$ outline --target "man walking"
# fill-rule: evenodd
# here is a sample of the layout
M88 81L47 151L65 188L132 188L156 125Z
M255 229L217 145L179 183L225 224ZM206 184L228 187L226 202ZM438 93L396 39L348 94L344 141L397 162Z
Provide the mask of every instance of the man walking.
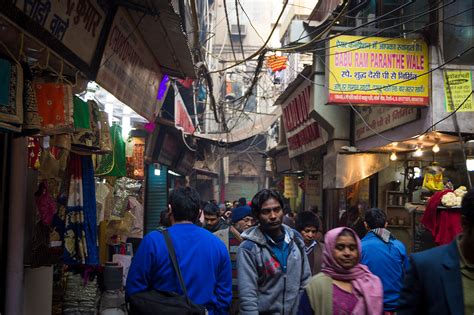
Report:
M231 285L232 287L231 265L228 253L223 243L212 234L194 224L200 216L200 197L196 190L190 187L181 187L173 190L169 197L169 217L172 225L168 230L175 250L178 263L182 273L189 297L195 303L206 307L210 314L227 314L232 298ZM157 230L146 235L133 259L128 275L126 289L127 296L152 289L166 291L170 291L182 294L178 278L173 268L162 233Z
M232 267L232 288L233 298L231 306L230 315L238 314L239 308L237 275L238 275L236 260L238 246L241 244L242 240L241 233L255 225L255 220L252 215L252 211L250 207L246 205L247 206L238 207L234 209L231 216L232 224L229 228L220 230L213 233L223 241L229 251Z
M368 232L362 240L362 250L361 263L368 266L369 270L381 279L384 290L384 310L385 314L391 314L395 312L398 306L398 301L401 288L403 284L403 279L408 261L405 246L399 241L386 229L387 225L386 216L382 209L373 208L366 211L364 224Z
M316 241L317 236L320 228L320 222L317 216L312 212L308 211L304 211L297 214L295 222L296 228L301 234L303 238L304 242L304 246L305 252L307 256L312 275L315 275L320 272L322 263L322 255L324 247L324 243Z
M251 206L253 213L260 225L249 229L241 235L244 240L238 249L237 256L238 282L239 287L240 311L241 315L260 314L297 314L299 297L304 287L308 283L311 273L304 249L304 245L300 235L290 228L282 224L283 214L283 198L278 192L273 190L263 189L253 197Z
M397 315L434 314L453 315L474 314L474 190L472 189L463 197L461 209L461 224L464 231L449 244L433 248L429 250L413 254L411 258L401 295Z
M229 226L225 220L225 219L221 217L220 211L219 207L215 204L211 202L210 202L205 205L203 210L204 212L204 221L205 223L204 228L213 233L220 230L228 228Z

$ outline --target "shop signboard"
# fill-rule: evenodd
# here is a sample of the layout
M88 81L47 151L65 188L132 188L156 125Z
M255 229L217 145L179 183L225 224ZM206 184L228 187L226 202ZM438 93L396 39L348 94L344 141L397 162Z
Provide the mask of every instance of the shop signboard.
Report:
M386 131L418 119L419 116L417 108L409 107L399 107L395 108L379 107L359 107L358 110L362 118L356 114L354 127L355 129L355 140L357 141L374 135L373 130L379 133Z
M98 49L98 45L105 40L107 30L110 25L107 18L108 9L97 1L91 0L73 0L63 1L41 0L16 0L16 1L0 3L0 11L15 23L59 54L90 77L94 77L101 57L101 49Z
M445 101L445 106L446 112L452 112L456 110L459 112L474 112L472 90L473 92L472 77L472 71L466 70L445 70L444 75Z
M132 108L136 112L150 121L154 120L154 114L159 103L157 96L162 75L158 62L146 44L140 33L136 29L136 24L125 9L119 8L115 16L106 44L96 82L121 101Z
M328 69L327 74L329 90L328 104L340 104L396 106L429 106L429 73L428 46L424 41L415 39L390 38L349 36L339 36L330 40L329 45Z
M186 134L193 134L195 130L195 128L192 122L192 120L189 114L188 113L183 100L181 96L177 87L175 87L175 114L175 124L176 128L180 130Z
M306 183L306 193L307 195L316 196L320 196L320 191L321 187L320 186L320 175L318 174L310 174L305 177Z
M288 154L290 158L292 158L316 148L323 144L321 134L321 129L317 122L309 115L310 111L310 97L311 85L304 85L303 87L296 91L288 101L282 105L283 120L288 146Z

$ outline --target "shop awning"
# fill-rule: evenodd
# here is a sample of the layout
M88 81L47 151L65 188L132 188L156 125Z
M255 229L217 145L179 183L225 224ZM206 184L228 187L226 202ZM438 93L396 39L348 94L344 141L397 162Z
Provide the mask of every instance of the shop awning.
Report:
M148 0L136 0L132 1L120 1L120 5L126 7L131 15L145 41L159 62L162 72L169 75L180 78L196 78L196 76L188 42L181 23L181 17L174 12L168 1Z
M339 153L329 154L324 158L323 183L323 189L332 189L345 188L380 171L389 166L389 155L382 153L361 153Z

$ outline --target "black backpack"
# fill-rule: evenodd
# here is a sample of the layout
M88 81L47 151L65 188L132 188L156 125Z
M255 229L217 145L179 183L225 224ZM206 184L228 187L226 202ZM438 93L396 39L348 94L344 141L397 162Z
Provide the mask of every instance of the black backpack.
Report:
M130 305L129 315L152 315L156 314L165 315L173 315L177 314L196 315L207 314L206 308L200 305L193 303L189 298L184 281L182 277L181 271L177 262L176 256L171 239L167 230L162 231L164 237L171 261L179 280L181 288L184 294L180 295L174 292L153 290L137 293L129 297L129 307Z

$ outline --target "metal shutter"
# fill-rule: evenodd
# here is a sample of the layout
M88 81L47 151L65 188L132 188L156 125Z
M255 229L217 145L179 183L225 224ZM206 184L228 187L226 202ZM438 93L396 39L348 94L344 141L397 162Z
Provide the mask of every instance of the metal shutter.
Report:
M144 224L146 233L156 230L160 223L160 213L167 208L168 204L167 178L168 174L168 168L162 164L160 167L160 176L155 175L155 167L153 163L148 166L146 186L146 195L145 220Z

